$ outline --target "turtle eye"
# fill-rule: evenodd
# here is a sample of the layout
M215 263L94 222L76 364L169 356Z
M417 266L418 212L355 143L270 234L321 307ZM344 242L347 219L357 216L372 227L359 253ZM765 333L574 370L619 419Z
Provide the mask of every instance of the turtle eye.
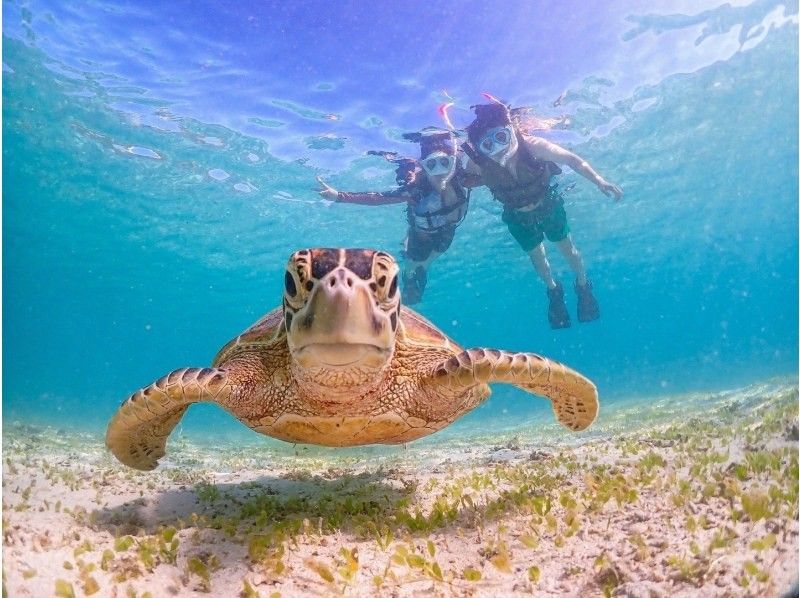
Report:
M289 297L294 298L297 294L297 288L293 276L287 271L285 274L285 291Z
M392 274L388 272L377 277L370 285L371 290L375 293L376 300L382 303L392 303L397 293L397 274L392 275Z

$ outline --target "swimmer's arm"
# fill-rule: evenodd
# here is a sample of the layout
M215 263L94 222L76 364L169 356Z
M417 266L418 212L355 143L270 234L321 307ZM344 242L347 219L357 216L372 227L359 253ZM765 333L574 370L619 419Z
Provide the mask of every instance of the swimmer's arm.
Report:
M607 196L612 196L618 200L622 197L623 192L621 188L614 184L607 181L598 173L592 167L587 161L570 151L546 140L535 137L530 137L520 142L526 143L529 150L535 158L554 162L558 164L566 165L593 183Z
M401 203L406 203L411 200L411 196L398 190L386 193L376 192L338 192L335 201L341 203L347 203L363 205L387 205Z
M318 192L323 198L331 201L364 205L386 205L407 202L411 200L410 194L400 189L386 193L372 192L342 192L338 191L323 181L320 177L316 177L321 189Z

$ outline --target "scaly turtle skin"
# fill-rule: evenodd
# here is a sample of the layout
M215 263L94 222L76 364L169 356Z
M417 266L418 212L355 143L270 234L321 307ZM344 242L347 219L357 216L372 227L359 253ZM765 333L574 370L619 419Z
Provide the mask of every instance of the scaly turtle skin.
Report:
M440 430L484 401L491 394L487 382L505 382L551 400L557 420L572 431L584 430L594 421L599 407L595 385L580 374L559 363L534 354L479 348L463 350L419 314L401 305L397 282L398 266L388 253L362 249L308 249L293 253L286 268L283 303L221 349L210 368L177 369L129 397L111 420L105 443L122 463L140 470L153 470L165 452L166 439L192 402L215 402L257 432L290 442L335 446L405 443Z

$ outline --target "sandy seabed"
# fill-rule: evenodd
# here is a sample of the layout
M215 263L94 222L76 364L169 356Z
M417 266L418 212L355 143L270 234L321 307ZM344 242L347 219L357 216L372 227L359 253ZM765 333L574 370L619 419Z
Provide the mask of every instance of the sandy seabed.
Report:
M781 380L732 391L649 398L606 407L590 432L572 436L551 424L491 434L463 431L398 448L334 451L264 442L240 446L207 446L178 437L168 442L168 454L155 472L136 472L117 463L104 449L101 434L83 434L15 422L5 426L3 442L3 596L296 596L319 595L374 596L695 596L795 596L798 571L798 394L796 382Z

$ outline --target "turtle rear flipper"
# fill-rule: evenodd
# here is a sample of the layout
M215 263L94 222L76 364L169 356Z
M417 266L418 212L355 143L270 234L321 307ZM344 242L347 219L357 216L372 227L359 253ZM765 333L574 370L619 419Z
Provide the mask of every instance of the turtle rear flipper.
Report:
M106 445L123 464L142 470L153 470L157 465L158 459L164 456L167 437L178 423L190 404L203 401L217 401L230 395L231 387L225 370L217 368L183 368L172 372L150 385L136 392L123 402L109 424L106 437Z
M500 382L510 383L528 392L550 398L557 421L574 432L586 429L595 420L599 407L597 389L592 382L577 372L560 363L532 353L515 353L501 350L477 348L463 351L437 366L434 371L434 379L453 388L469 388L480 384Z

